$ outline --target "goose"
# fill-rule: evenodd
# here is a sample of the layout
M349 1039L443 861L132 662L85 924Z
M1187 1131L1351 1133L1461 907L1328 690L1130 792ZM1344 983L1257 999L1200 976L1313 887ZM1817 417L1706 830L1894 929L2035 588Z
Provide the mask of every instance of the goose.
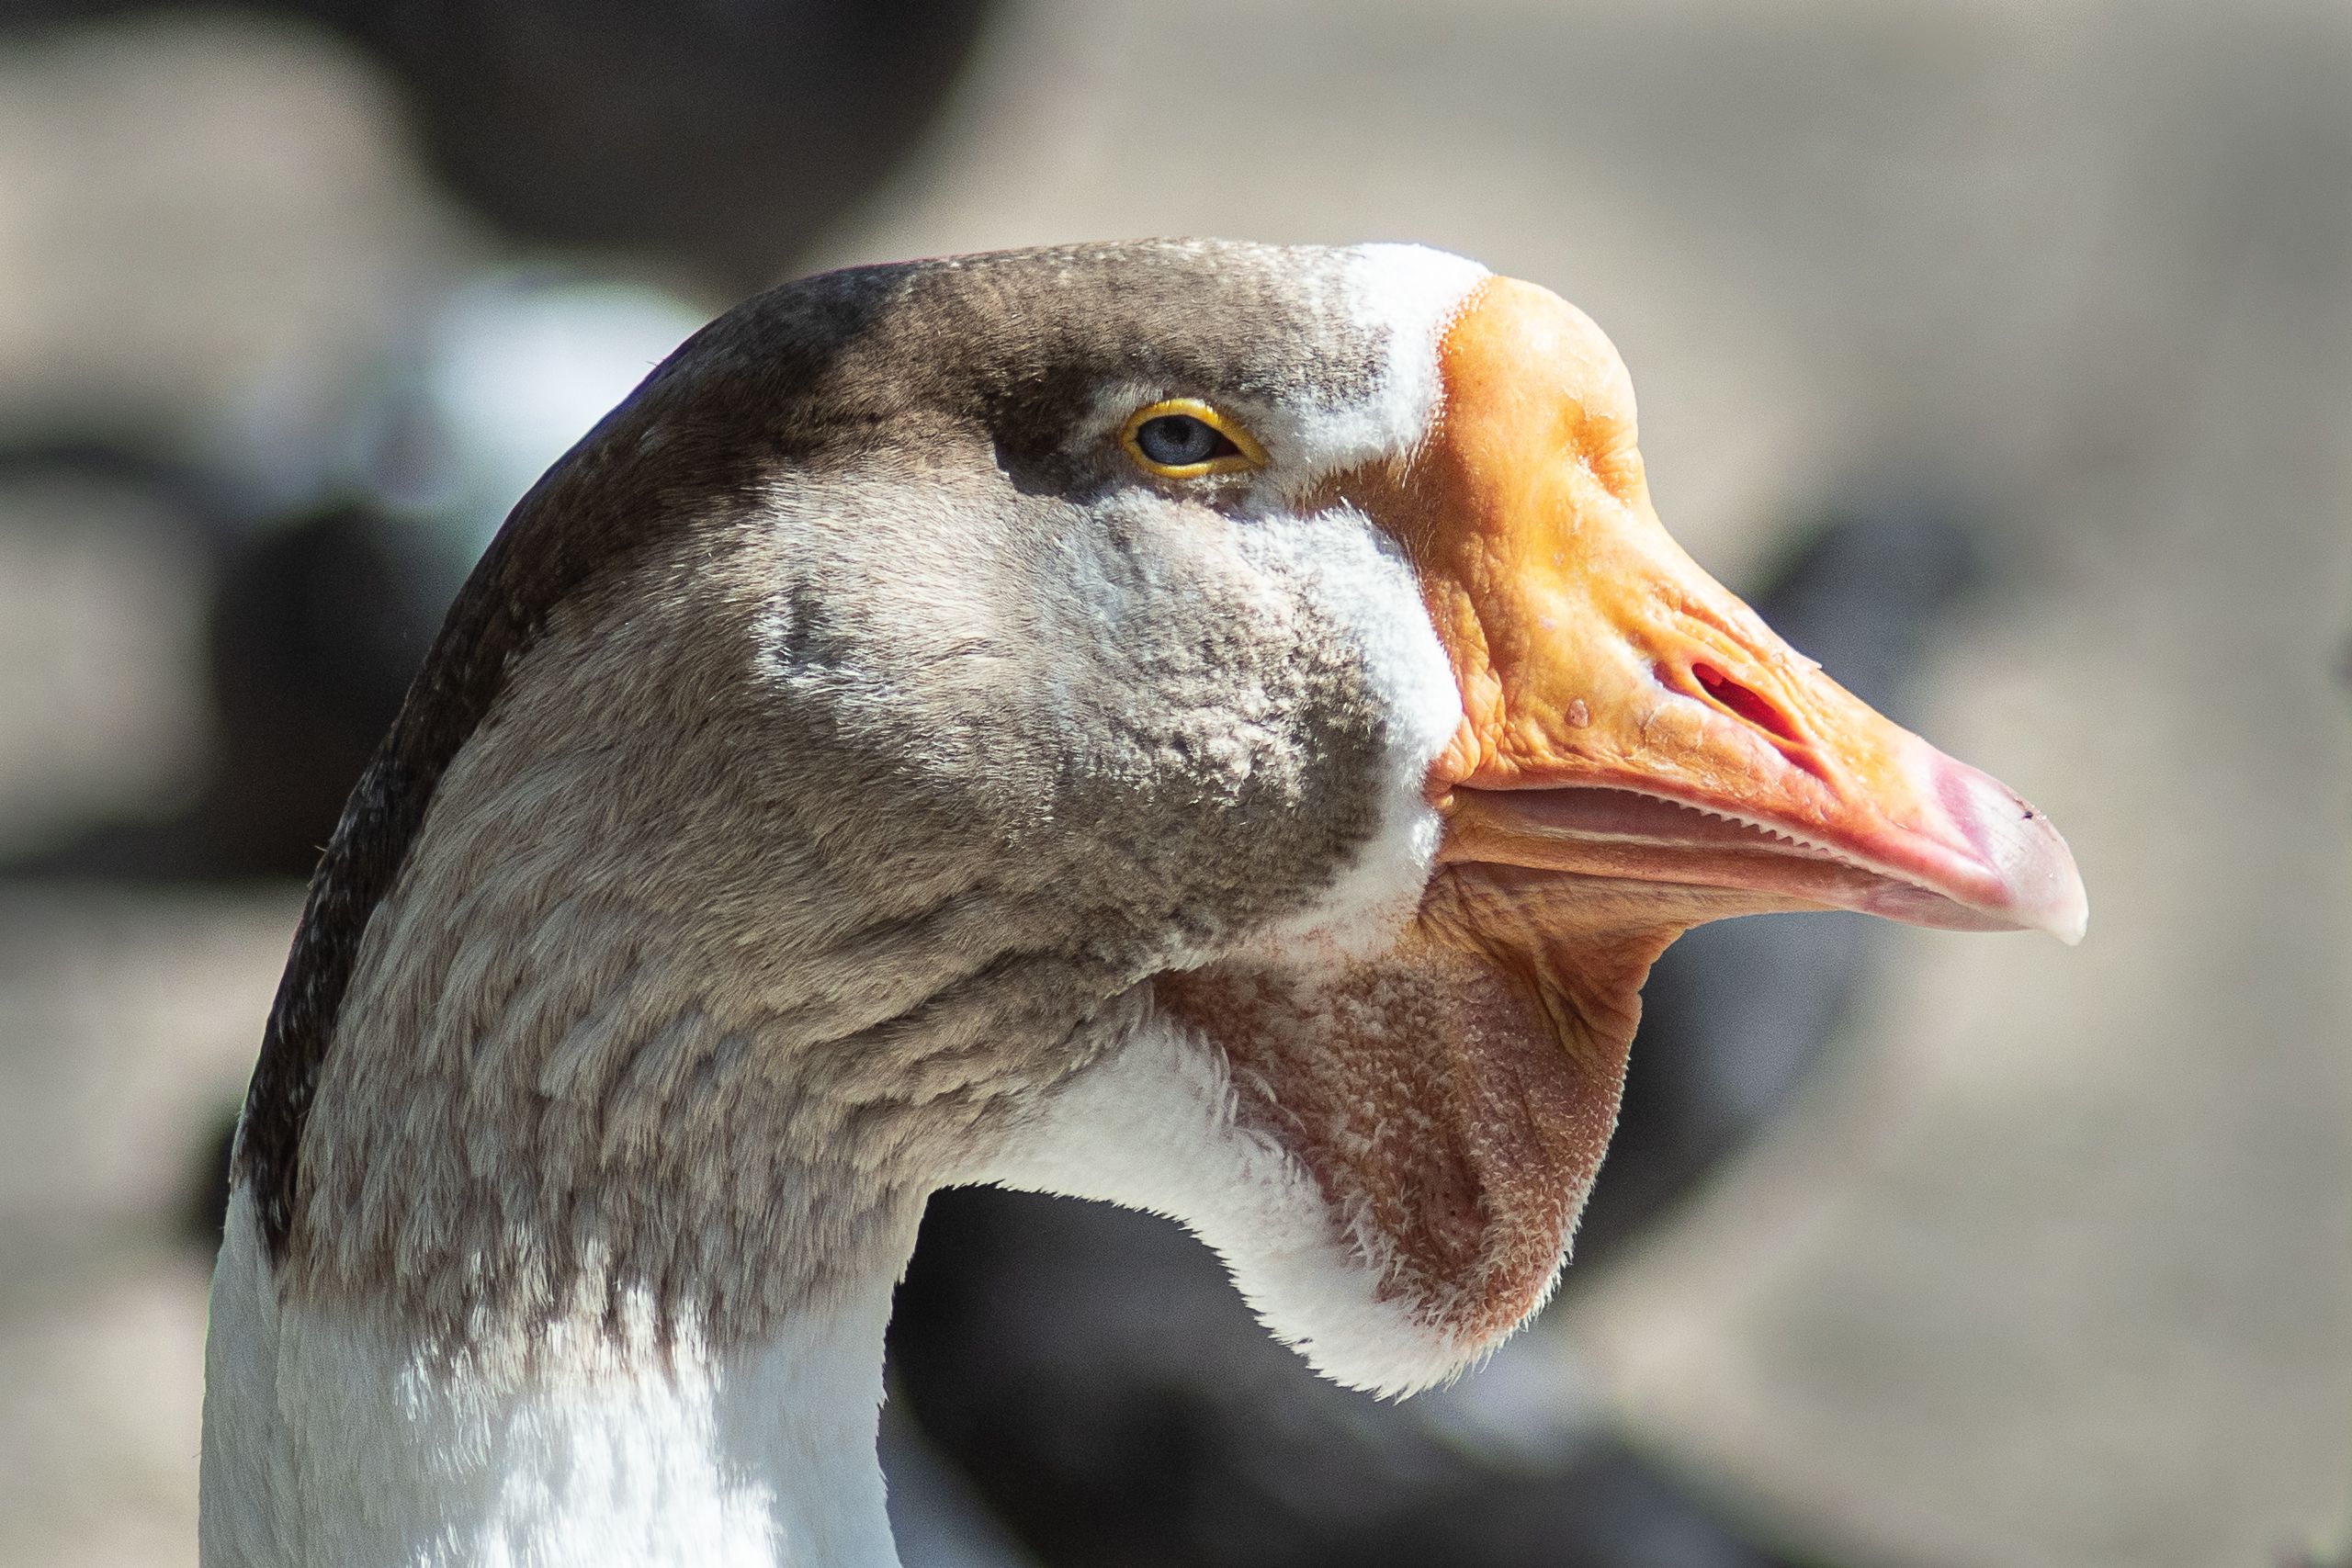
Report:
M895 1564L876 1450L884 1329L928 1193L978 1183L1106 1201L1174 1216L1214 1247L1268 1329L1342 1383L1397 1395L1453 1377L1528 1319L1551 1292L1611 1133L1645 974L1695 923L1771 909L1847 908L1935 928L2083 933L2087 902L2064 840L2014 792L1879 716L1783 642L1669 540L1649 502L1626 368L1591 320L1549 290L1427 248L1152 240L850 268L770 289L692 336L525 495L460 592L390 732L357 784L313 879L242 1114L208 1337L199 1533L207 1565Z

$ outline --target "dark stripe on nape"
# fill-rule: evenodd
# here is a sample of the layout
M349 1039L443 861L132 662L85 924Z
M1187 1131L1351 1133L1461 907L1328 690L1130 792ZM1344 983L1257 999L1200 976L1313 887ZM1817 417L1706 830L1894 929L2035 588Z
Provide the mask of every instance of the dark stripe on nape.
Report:
M554 495L545 483L512 516L455 603L392 728L356 784L311 880L308 899L265 1032L241 1124L232 1179L249 1187L271 1257L282 1260L289 1245L300 1188L302 1133L369 921L394 886L444 772L490 712L514 660L536 639L553 606L631 542L610 529L586 528L576 540L544 524Z
M319 864L268 1020L243 1109L232 1179L249 1188L272 1260L283 1262L292 1243L300 1203L303 1132L371 918L394 887L446 770L494 707L514 665L539 637L555 608L664 535L684 527L720 525L752 503L761 475L821 449L832 433L813 404L842 349L867 330L905 269L874 268L786 286L745 304L695 335L560 462L519 502L455 600L393 726L356 787Z

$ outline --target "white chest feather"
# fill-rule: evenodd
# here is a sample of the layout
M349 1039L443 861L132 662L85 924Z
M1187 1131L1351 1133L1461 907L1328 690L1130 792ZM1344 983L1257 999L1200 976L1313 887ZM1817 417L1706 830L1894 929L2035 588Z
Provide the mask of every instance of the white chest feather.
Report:
M772 1344L715 1357L683 1344L665 1359L553 1348L560 1371L526 1371L481 1355L450 1366L375 1327L280 1303L243 1194L233 1202L213 1293L205 1426L201 1548L205 1568L896 1568L875 1453L881 1355L891 1280L882 1277L840 1310L799 1319Z

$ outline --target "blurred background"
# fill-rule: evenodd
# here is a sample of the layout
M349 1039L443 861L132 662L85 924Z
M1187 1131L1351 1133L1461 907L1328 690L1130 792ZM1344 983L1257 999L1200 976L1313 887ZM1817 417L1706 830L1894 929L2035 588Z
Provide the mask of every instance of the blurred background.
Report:
M203 1305L221 1153L315 850L469 560L526 483L699 321L766 282L852 261L1152 232L1429 241L1557 288L1599 319L1633 366L1659 510L1690 549L1849 685L2047 807L2074 842L2095 899L2083 948L1793 917L1710 929L1660 967L1615 1150L1561 1300L1484 1371L1439 1395L1387 1406L1325 1387L1262 1337L1194 1244L1139 1216L992 1193L942 1198L900 1302L885 1446L909 1565L2157 1567L2347 1562L2352 1435L2352 6L2178 3L1243 0L289 0L275 7L0 0L0 1567L192 1564Z

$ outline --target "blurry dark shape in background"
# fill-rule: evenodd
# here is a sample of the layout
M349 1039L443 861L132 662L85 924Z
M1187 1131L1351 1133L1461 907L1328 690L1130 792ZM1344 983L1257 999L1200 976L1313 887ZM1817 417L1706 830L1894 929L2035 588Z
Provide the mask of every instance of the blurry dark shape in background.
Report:
M701 0L665 6L629 0L280 0L258 6L329 28L365 51L395 78L410 99L425 155L447 185L492 224L528 244L621 250L731 296L763 286L898 164L930 124L979 34L990 0ZM80 21L158 8L125 0L0 0L0 26Z
M211 773L184 812L164 820L107 825L68 844L7 866L10 874L92 876L137 880L231 880L308 877L355 780L390 722L444 608L447 574L421 568L416 531L358 503L339 503L261 530L206 529L220 549L204 635L216 732Z
M295 0L289 8L344 33L386 65L416 102L428 155L448 184L498 226L543 244L622 248L700 273L732 293L762 286L897 164L924 130L979 32L989 0L714 0L651 6L636 0Z

